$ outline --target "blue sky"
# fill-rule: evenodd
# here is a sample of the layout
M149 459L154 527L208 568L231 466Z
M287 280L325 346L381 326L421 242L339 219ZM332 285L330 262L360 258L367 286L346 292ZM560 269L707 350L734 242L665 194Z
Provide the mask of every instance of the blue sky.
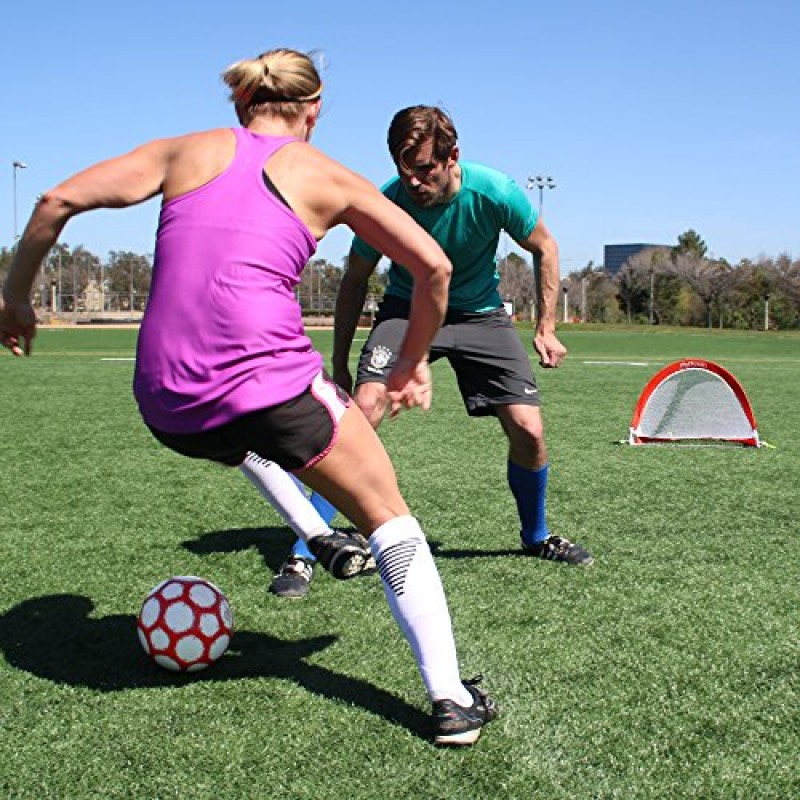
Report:
M506 172L524 186L529 175L552 175L558 187L544 192L544 217L560 244L563 274L603 260L603 244L622 242L672 243L689 227L700 232L714 255L731 261L786 252L800 258L800 47L800 4L795 0L648 3L623 0L535 0L408 2L206 2L13 2L4 7L0 75L0 245L13 244L13 160L29 165L17 173L17 206L21 229L38 194L79 169L155 138L235 123L219 74L233 61L279 45L326 52L324 112L312 143L379 185L393 173L384 136L394 110L416 103L441 104L455 117L463 159L481 161ZM131 210L93 212L71 221L60 240L74 247L82 244L103 256L111 249L151 253L159 205L154 201ZM319 255L338 263L349 247L349 232L337 228L320 244Z

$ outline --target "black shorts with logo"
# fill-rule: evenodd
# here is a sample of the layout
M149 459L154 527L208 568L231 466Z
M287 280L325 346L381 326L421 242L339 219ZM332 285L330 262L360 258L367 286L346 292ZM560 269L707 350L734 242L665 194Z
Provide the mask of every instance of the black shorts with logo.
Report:
M156 439L169 448L185 456L210 460L231 466L238 466L243 462L248 452L252 452L290 471L299 471L311 466L324 457L333 446L341 417L351 400L323 370L314 379L309 387L298 396L281 404L249 413L219 427L196 433L178 434L161 431L148 426Z
M430 350L430 362L446 357L454 371L466 409L470 416L494 415L496 405L540 405L539 396L529 357L506 311L502 309L486 312L448 311L443 325L436 335ZM361 352L355 385L371 382L386 383L408 326L409 302L387 294L383 299L370 335Z

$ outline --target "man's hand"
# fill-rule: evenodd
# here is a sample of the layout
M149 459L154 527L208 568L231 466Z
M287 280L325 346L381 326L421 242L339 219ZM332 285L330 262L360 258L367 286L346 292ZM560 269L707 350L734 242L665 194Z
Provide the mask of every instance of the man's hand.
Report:
M18 357L31 354L32 341L36 334L36 317L29 300L14 300L7 297L0 299L0 345L9 349L13 355Z
M568 353L566 347L559 341L554 332L543 332L539 331L535 336L533 341L534 347L540 358L540 365L545 368L557 368L562 362Z
M426 359L420 362L415 360L400 358L394 366L388 378L387 389L390 402L390 417L395 418L403 407L408 409L418 406L425 410L430 409L432 396L432 383L430 370Z

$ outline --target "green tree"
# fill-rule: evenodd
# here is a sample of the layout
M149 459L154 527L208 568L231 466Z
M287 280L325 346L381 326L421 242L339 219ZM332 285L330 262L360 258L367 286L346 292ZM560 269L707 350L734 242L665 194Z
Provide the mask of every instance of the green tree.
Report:
M106 291L112 299L114 310L144 310L149 295L152 278L152 264L149 257L128 251L111 251L105 277Z
M702 303L708 327L712 327L713 322L712 315L714 309L719 303L720 298L732 282L732 270L729 264L723 260L710 260L698 255L691 249L676 255L673 260L676 275L691 288Z
M102 271L100 258L82 245L73 248L67 243L57 243L51 250L42 267L37 281L34 285L33 305L47 305L47 287L55 284L59 311L85 310L85 293L91 281L98 285Z
M4 283L10 267L13 257L13 249L4 247L0 247L0 286Z
M775 262L776 280L777 286L788 302L790 311L787 327L798 327L800 323L800 260L792 260L788 254L780 254Z
M527 317L530 313L531 305L535 297L535 284L532 266L519 254L512 252L507 255L498 262L498 272L500 276L499 292L503 301L511 301L516 314L517 313Z
M669 272L668 260L662 250L657 248L649 248L636 253L627 260L617 275L617 293L630 324L636 316L649 321L652 314L656 323L663 316L665 309L664 299L659 290L660 279Z
M383 297L388 281L388 270L384 269L380 270L376 269L371 274L368 281L368 302L378 303Z
M618 323L624 321L625 315L620 308L616 282L602 267L595 268L593 261L589 261L585 267L580 270L571 273L567 276L568 296L568 303L578 311L583 321L601 323Z
M679 236L677 245L671 249L673 257L683 254L686 255L694 255L700 258L704 258L707 252L707 245L700 235L692 229L690 229Z
M341 280L341 269L323 258L317 258L308 262L303 271L297 291L298 299L304 312L308 314L329 314L333 312L336 294Z

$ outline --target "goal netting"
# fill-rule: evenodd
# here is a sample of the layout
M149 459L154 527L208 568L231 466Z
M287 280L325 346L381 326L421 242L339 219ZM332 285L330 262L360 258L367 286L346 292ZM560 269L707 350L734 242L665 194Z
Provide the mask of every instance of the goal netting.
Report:
M636 445L652 443L717 441L759 447L760 443L755 420L749 401L742 387L731 373L719 365L706 360L681 360L668 365L651 378L639 397L630 427L629 444Z

